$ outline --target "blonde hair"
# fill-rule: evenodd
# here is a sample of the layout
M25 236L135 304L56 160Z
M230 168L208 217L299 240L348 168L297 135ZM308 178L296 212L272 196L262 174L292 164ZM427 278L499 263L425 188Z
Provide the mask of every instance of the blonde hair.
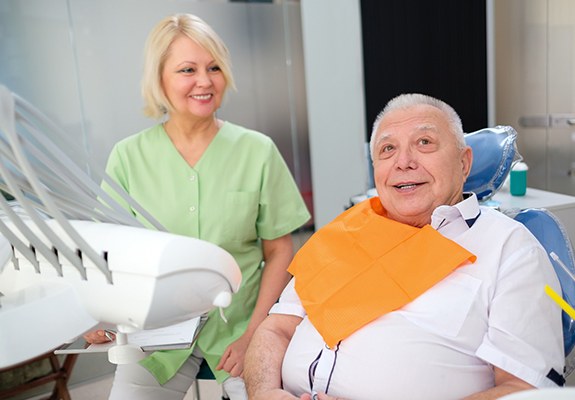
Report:
M231 69L231 62L228 48L214 30L202 19L192 14L174 14L163 19L151 30L146 42L144 56L144 70L141 85L141 91L145 103L144 108L145 115L152 118L158 119L173 109L171 104L166 96L162 87L162 73L165 62L169 54L170 45L178 36L183 35L193 40L210 53L222 72L226 83L225 91L230 87L235 89L235 84Z

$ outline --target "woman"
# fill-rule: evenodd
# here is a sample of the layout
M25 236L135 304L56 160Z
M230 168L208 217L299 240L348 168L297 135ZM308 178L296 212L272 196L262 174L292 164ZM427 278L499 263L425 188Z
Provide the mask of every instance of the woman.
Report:
M216 314L209 318L199 336L195 349L155 352L138 364L118 365L110 399L182 399L195 378L201 361L204 357L231 400L247 398L241 376L245 351L253 333L278 298L290 277L286 270L293 253L290 233L305 223L310 216L286 165L273 142L265 135L219 119L215 116L227 89L234 86L227 47L215 32L201 19L189 14L178 14L164 19L151 31L146 46L142 89L147 115L164 121L116 144L109 157L107 171L125 190L172 233L191 236L215 243L232 254L242 270L242 286L225 312L226 322ZM105 341L102 331L95 331L86 336L91 343Z

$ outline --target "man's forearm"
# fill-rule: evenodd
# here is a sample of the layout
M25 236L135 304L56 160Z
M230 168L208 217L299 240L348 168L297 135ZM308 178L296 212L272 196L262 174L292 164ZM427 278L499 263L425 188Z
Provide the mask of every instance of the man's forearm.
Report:
M467 397L463 400L486 400L497 399L506 395L525 390L534 389L533 386L509 373L499 368L494 367L495 381L495 386L492 388Z
M245 357L244 380L245 380L248 393L250 399L257 399L258 396L282 388L281 375L281 369L284 356L290 340L297 325L302 319L298 317L283 315L273 315L264 320L253 336Z

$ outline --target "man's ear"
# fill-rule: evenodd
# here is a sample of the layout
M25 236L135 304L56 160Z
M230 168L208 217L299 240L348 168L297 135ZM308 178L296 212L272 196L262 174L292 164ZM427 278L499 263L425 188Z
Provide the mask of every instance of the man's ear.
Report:
M462 165L463 173L466 180L469 175L470 173L473 160L473 154L472 150L470 146L466 146L464 150L462 150Z

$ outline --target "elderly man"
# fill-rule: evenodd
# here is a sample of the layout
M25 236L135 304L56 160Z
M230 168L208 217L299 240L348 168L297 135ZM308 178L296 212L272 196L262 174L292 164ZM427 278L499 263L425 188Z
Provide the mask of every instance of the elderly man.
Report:
M288 270L295 276L251 341L246 358L245 377L251 399L325 399L494 399L510 393L535 387L550 387L563 384L564 359L560 309L543 293L545 283L560 291L559 284L544 249L522 225L494 210L480 206L475 195L462 191L472 163L472 151L465 144L460 118L450 106L439 100L421 94L406 94L391 100L375 121L371 142L375 179L378 196L352 207L313 235L296 256Z

